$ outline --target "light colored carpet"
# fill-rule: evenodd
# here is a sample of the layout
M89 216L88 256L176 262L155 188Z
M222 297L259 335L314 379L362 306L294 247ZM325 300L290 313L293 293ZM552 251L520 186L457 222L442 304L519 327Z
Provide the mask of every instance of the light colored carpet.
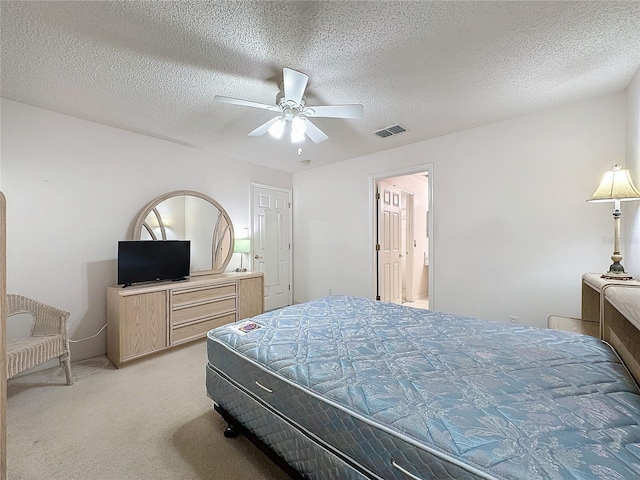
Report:
M223 435L226 424L212 408L212 401L207 397L205 384L206 342L199 342L116 369L104 356L71 364L75 385L66 386L62 369L54 368L11 379L8 383L8 446L7 453L9 480L70 479L87 480L172 479L191 479L286 480L290 478L243 436L228 440Z

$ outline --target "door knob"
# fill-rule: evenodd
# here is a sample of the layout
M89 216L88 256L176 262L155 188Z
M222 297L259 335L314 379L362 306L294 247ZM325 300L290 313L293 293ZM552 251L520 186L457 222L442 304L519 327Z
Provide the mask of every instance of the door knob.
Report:
M254 257L255 259L259 259L263 257L261 256L256 254Z

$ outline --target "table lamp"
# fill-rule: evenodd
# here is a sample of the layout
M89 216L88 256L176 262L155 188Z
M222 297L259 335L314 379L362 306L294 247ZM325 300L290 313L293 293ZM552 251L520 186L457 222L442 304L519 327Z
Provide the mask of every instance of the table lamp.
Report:
M240 268L236 269L237 272L245 272L247 268L243 268L242 263L243 265L243 258L245 253L250 253L250 238L239 238L241 239L236 238L234 242L234 253L241 253L241 263Z
M608 272L600 277L607 279L628 280L634 278L625 272L621 263L622 257L619 246L621 210L620 205L620 201L640 200L640 193L634 185L627 169L622 169L619 165L615 165L611 171L606 172L599 186L595 192L586 202L614 202L614 209L613 213L614 221L614 251L611 257L613 263L610 267Z

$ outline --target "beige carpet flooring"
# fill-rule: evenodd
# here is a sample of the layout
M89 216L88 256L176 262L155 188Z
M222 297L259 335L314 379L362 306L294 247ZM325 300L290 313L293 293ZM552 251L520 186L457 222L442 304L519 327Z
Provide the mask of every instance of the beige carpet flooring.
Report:
M71 364L75 385L66 386L62 369L54 368L10 379L8 383L7 458L9 480L72 479L85 480L172 479L193 479L286 480L290 478L243 436L228 440L222 435L226 424L212 408L212 401L207 397L205 384L206 342L199 342L116 369L104 356Z

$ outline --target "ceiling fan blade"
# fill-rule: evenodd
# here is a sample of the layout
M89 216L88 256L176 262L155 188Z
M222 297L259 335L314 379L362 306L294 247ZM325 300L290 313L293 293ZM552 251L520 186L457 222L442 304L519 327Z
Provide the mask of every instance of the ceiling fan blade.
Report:
M277 112L281 111L279 107L273 105L269 105L255 102L244 100L228 97L216 95L214 97L214 101L221 103L259 108Z
M357 119L362 119L364 116L364 107L360 104L349 104L345 105L321 106L305 107L304 114L308 117L325 117L334 118Z
M301 103L309 78L307 75L288 68L283 68L283 84L285 101L290 101L298 105Z
M263 135L268 132L269 128L278 121L282 117L275 117L258 127L248 134L248 136L259 136Z
M314 124L310 120L306 119L306 135L315 143L319 143L328 139L329 137L323 132Z

